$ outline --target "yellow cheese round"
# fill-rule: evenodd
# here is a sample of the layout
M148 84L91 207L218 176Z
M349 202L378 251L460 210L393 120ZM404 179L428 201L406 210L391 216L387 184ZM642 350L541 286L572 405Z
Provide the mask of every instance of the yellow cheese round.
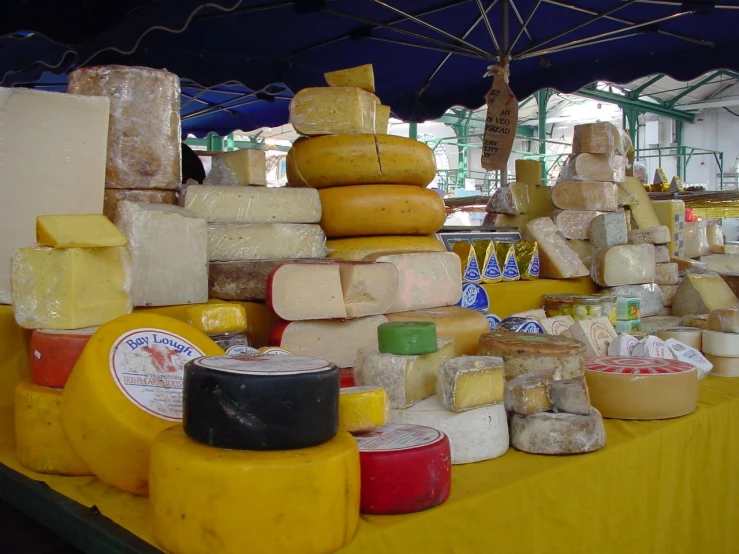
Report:
M297 450L273 451L244 451L221 449L199 444L186 436L180 426L161 432L153 442L151 454L150 500L155 539L167 551L178 554L243 554L248 553L323 554L337 551L349 542L355 534L359 518L360 473L358 448L355 439L342 430L330 441L319 446Z
M159 432L181 421L183 367L186 362L197 357L223 355L223 350L205 335L187 324L168 317L149 313L135 313L118 318L102 326L93 334L73 370L62 395L62 422L65 433L75 451L99 479L126 492L146 496L148 489L149 452L151 441Z
M352 261L362 261L369 255L381 252L401 253L406 252L446 252L445 245L434 236L377 236L375 237L359 237L332 239L326 241L326 247L329 251L328 258Z
M712 355L704 352L704 357L714 366L709 374L710 375L720 377L739 377L739 357L727 357Z
M15 434L16 452L19 462L28 469L42 473L74 476L91 475L91 471L77 454L73 450L64 433L61 422L61 404L62 390L38 386L27 380L18 384L15 390Z
M425 187L435 178L436 168L433 151L425 144L414 139L391 135L358 134L354 135L325 135L294 143L287 156L287 177L290 186L319 188L366 184L393 184Z
M373 386L356 386L341 388L339 399L339 428L352 433L372 431L386 423L389 417L389 408L387 394L384 388Z
M322 209L322 218L320 224L327 237L348 237L380 235L427 235L435 233L443 226L446 219L446 211L444 201L440 195L429 189L405 185L360 185L354 186L325 188L319 191Z

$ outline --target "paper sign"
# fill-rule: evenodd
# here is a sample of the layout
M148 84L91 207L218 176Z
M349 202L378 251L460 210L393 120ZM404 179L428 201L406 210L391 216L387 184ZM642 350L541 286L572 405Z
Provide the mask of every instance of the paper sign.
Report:
M508 66L494 66L488 69L494 78L492 86L486 97L487 112L482 149L481 166L487 170L506 170L516 133L518 116L518 101L508 85Z

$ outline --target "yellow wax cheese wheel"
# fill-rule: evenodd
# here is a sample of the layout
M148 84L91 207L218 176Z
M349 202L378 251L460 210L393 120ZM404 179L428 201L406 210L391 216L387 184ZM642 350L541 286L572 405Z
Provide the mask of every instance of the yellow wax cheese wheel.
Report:
M343 238L327 240L325 245L329 251L328 258L352 261L363 261L367 256L381 252L401 253L406 252L447 252L444 244L434 236L387 236Z
M15 436L16 452L19 462L28 469L43 473L73 476L92 475L91 471L83 461L75 452L64 434L61 422L61 406L62 390L39 386L24 380L15 388Z
M386 390L380 387L372 386L356 386L341 388L339 399L339 428L352 433L372 431L385 424L389 417L389 406Z
M252 451L220 449L194 442L178 426L162 432L153 442L151 457L151 504L155 539L168 551L179 554L242 554L247 553L322 554L337 551L349 542L355 534L359 519L360 471L357 442L350 434L340 431L333 439L316 447L279 451Z
M319 188L367 184L388 184L426 186L435 178L436 166L433 151L425 144L414 139L391 135L358 134L354 135L329 135L316 137L294 143L287 156L287 177L290 186Z
M151 441L161 431L181 421L183 369L187 362L198 357L224 355L223 350L204 334L183 322L164 316L145 312L123 316L103 325L93 334L77 362L66 384L62 397L62 422L65 433L75 451L99 479L126 492L146 496L148 491L149 453Z

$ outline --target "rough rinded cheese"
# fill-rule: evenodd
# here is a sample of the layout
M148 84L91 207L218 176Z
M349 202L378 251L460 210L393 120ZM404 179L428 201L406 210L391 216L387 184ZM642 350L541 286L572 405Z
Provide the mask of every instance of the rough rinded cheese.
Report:
M311 265L305 264L287 264L277 267L271 272L267 285L267 304L280 318L289 321L317 319L346 319L347 315L343 297L339 268L338 264L320 263Z
M74 451L64 434L61 423L61 390L40 386L24 380L16 386L14 406L15 420L15 447L18 460L27 469L42 473L64 475L92 475L91 471Z
M325 236L319 225L307 224L251 224L227 223L208 225L208 261L224 261L246 259L324 258L326 253Z
M617 210L618 206L617 185L613 183L566 180L557 183L552 190L552 203L560 209L573 210L596 210L612 212Z
M476 354L480 336L488 332L490 328L487 318L481 313L471 309L454 306L443 307L387 314L387 320L392 321L416 321L433 322L436 326L438 338L454 338L455 350L455 356L472 355Z
M375 82L373 68L372 64L365 64L356 67L338 70L330 72L324 73L324 77L328 85L332 87L357 87L372 93L375 93Z
M435 428L448 436L451 446L452 464L461 464L472 463L501 456L508 450L509 444L507 419L505 409L502 403L495 404L457 413L448 411L440 402L436 394L405 410L401 409L391 409L391 422L422 425Z
M711 246L711 254L722 254L739 255L739 245L733 245L715 244Z
M478 347L478 355L485 356L497 356L503 358L505 369L505 376L508 381L521 374L538 372L546 370L555 370L558 378L572 378L582 376L586 349L584 344L571 338L558 336L500 331L481 335Z
M562 236L557 232L557 228L549 217L536 218L527 224L522 234L525 240L538 242L540 262L540 276L544 278L569 278L586 276L591 272L584 266L577 254Z
M732 357L739 357L739 338L736 334L706 329L702 331L702 351L713 356Z
M377 104L375 108L375 134L387 134L390 115L391 107L387 105Z
M571 247L577 254L582 263L587 267L589 267L592 261L592 257L594 250L593 245L591 241L575 240L571 239L567 241Z
M618 155L610 155L583 153L577 153L569 155L563 165L558 180L565 181L569 180L620 183L624 180L625 170L625 157Z
M663 305L666 307L671 307L675 296L679 288L679 285L659 285L663 295ZM662 264L657 264L658 266Z
M317 87L301 89L294 97L290 103L290 122L298 133L309 136L324 135L348 135L375 132L375 109L377 97L371 93L356 87Z
M652 316L658 315L661 311L664 305L662 293L659 286L654 284L645 284L641 285L625 285L602 289L604 293L621 297L638 297L640 300L640 314L642 318Z
M628 242L628 238L626 224L626 218L622 212L611 212L609 213L599 214L593 218L590 224L589 237L593 247L600 248L625 244Z
M649 199L649 197L643 185L639 179L635 177L626 177L620 185L625 191L635 197L635 203L630 205L633 217L640 229L665 225L669 225L660 221Z
M526 214L535 217L542 217L549 214L553 207L551 198L552 188L517 181L496 189L490 199L486 208L488 212L501 214L516 215Z
M199 444L186 436L179 426L159 434L152 445L151 478L151 516L155 540L167 551L188 554L215 552L222 554L241 554L245 552L278 552L286 554L320 554L339 550L352 539L359 521L360 469L357 443L351 435L341 431L330 441L312 448L280 451L250 451L221 449Z
M131 295L134 306L164 306L207 302L208 296L208 232L205 220L178 206L122 201L119 206L116 224L128 239L128 251L131 258L132 278Z
M654 227L635 229L628 232L628 240L629 244L658 244L663 245L669 243L671 241L669 228L665 226Z
M212 186L188 185L183 194L182 206L211 223L318 223L321 218L321 204L317 191L309 189L249 187Z
M389 409L387 393L384 388L372 386L356 386L352 387L345 387L340 390L339 401L339 429L354 433L362 433L375 430L385 424L389 418Z
M542 185L542 164L539 160L517 159L515 162L515 169L516 181L530 185Z
M688 258L696 258L702 256L706 256L710 254L711 248L707 236L707 222L705 220L694 222L686 222L684 226L684 256Z
M568 210L556 210L551 216L558 229L567 239L588 240L590 237L590 227L592 220L602 212L595 211Z
M442 365L439 371L437 391L438 397L443 406L452 411L459 412L503 402L505 382L502 357L465 356L446 360Z
M726 357L716 356L705 353L704 356L713 366L712 370L709 374L719 377L730 377L732 378L739 377L739 357Z
M367 256L378 253L419 252L446 252L446 246L434 236L378 236L376 237L358 237L327 240L326 247L329 251L328 258L355 261L364 260Z
M656 263L669 263L670 261L669 247L666 245L655 245L655 259Z
M685 203L681 200L662 200L651 202L651 206L656 214L661 225L667 226L669 228L672 240L668 245L670 256L682 256L684 252Z
M682 316L694 314L706 314L714 310L724 308L733 308L737 306L737 298L720 276L716 275L686 275L673 300L672 311L675 316Z
M390 408L405 409L436 393L437 382L441 365L454 356L454 345L451 339L439 339L438 350L433 353L411 356L382 353L374 346L361 348L357 353L354 365L356 385L382 387L387 391Z
M620 129L613 124L608 122L599 122L589 124L575 125L574 130L572 148L573 153L612 154L616 153L621 154L625 154L624 146L621 135Z
M289 186L320 188L338 186L368 184L401 184L425 187L435 178L436 166L433 151L425 144L414 139L391 135L360 134L356 135L329 135L296 142L288 152L287 161L287 174Z
M124 200L139 202L146 202L156 204L162 204L173 205L177 204L177 195L176 191L168 190L105 189L103 208L103 213L111 222L115 222L117 216L119 203Z
M678 267L676 263L660 263L656 265L656 269L654 282L661 286L675 286L679 284ZM675 290L670 298L671 301L677 291ZM667 298L665 294L665 302ZM670 305L669 303L664 305Z
M608 287L648 283L655 282L656 271L653 245L647 244L621 245L596 250L591 267L592 280L601 286Z
M125 247L59 249L43 247L17 249L11 260L12 295L16 322L22 327L32 329L77 329L99 325L130 312L132 308L130 295L131 281L130 259Z
M603 417L619 419L641 419L646 420L678 417L692 412L696 409L698 394L698 374L694 366L684 362L659 358L637 357L605 357L589 359L586 363L585 377L587 381L592 405L602 413Z
M406 185L360 185L353 186L324 188L319 191L322 210L321 225L327 237L333 238L359 236L388 235L429 235L435 233L443 226L446 219L446 210L442 197L429 189Z
M706 264L706 271L729 275L739 275L739 256L730 254L711 254L713 255L702 256L699 261Z
M706 329L725 333L732 333L739 334L739 310L735 308L730 309L718 309L711 311L708 315L706 325Z
M586 415L544 412L526 416L518 414L512 414L510 421L510 431L511 445L518 450L535 454L561 455L566 454L575 454L591 452L601 448L606 444L605 430L601 415L595 408L591 408L590 414Z
M75 451L99 479L126 492L143 496L147 495L149 468L149 450L151 442L159 432L179 422L182 416L182 394L183 368L186 362L205 355L222 355L224 351L205 335L187 324L168 317L150 313L136 313L116 319L100 327L90 339L65 386L62 398L62 423L65 434Z
M617 334L613 326L607 317L600 317L576 321L563 335L577 340L585 344L586 348L585 355L589 357L603 356L607 354L608 347L611 342L616 339Z
M264 150L253 148L249 148L230 152L219 153L211 156L211 169L202 184L212 186L237 186L252 185L267 186L266 167L266 155Z
M587 384L584 378L552 381L548 385L549 395L553 404L555 411L584 415L589 415L591 408Z
M37 216L36 221L36 241L39 245L59 248L82 247L105 247L126 246L128 240L103 214L69 214L67 215L55 215Z
M559 376L554 370L544 370L533 373L522 374L506 382L505 387L504 403L506 411L524 415L529 415L540 412L551 410L553 407L549 393L548 384Z
M0 88L0 180L3 184L3 200L0 204L0 290L0 303L11 304L10 273L10 257L17 248L34 246L35 242L35 217L40 214L79 214L100 213L103 202L103 185L105 177L107 135L110 103L107 98L87 97L17 88Z
M575 323L573 318L567 314L539 320L544 330L544 333L552 335L561 335Z

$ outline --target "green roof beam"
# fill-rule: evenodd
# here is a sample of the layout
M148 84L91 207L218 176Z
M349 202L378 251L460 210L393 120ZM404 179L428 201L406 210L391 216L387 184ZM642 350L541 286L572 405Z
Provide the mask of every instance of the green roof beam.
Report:
M635 89L631 91L636 98L645 90L649 87L656 83L660 80L666 75L663 74L658 74L641 85Z
M705 78L700 81L694 85L688 87L668 101L667 104L670 108L674 107L679 100L694 91L703 86L707 84L716 78L724 75L723 71L718 71Z
M623 108L628 107L635 108L642 112L652 113L673 119L689 123L695 122L695 115L659 104L645 101L620 95L614 93L586 87L574 94L588 98L613 103Z

